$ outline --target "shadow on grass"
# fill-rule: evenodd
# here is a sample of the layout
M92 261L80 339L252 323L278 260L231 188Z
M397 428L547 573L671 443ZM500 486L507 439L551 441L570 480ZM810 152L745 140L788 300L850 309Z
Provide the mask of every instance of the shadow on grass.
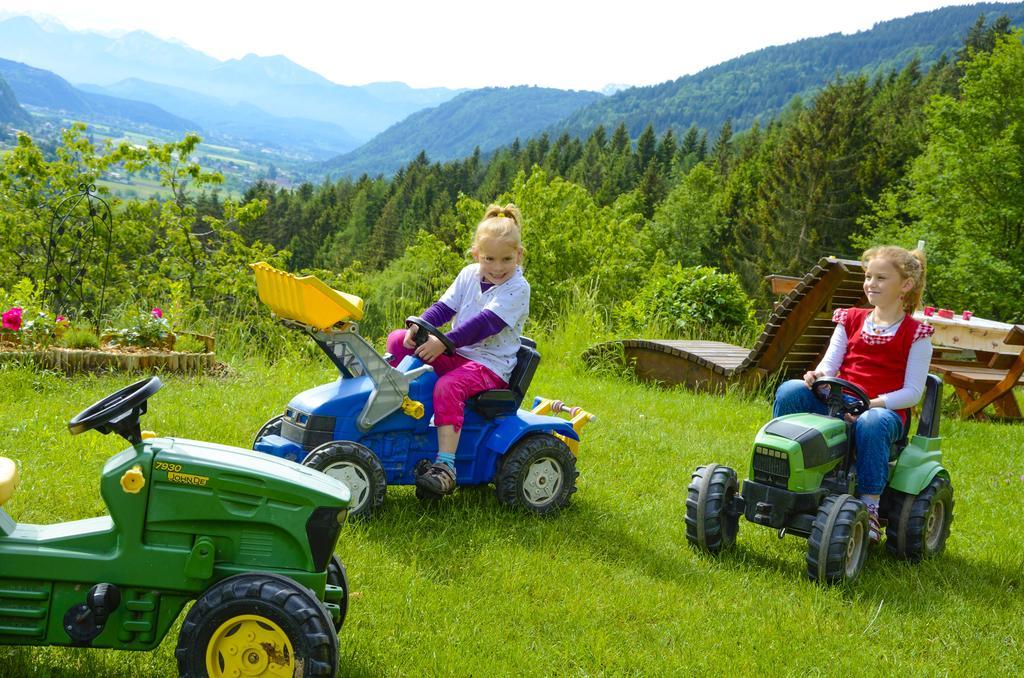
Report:
M487 549L499 549L505 543L536 551L583 558L628 569L644 576L672 582L704 572L692 559L680 556L685 545L676 542L660 543L647 538L649 530L630 525L630 515L602 509L575 497L571 505L556 515L540 517L527 512L509 509L498 504L491 486L460 488L458 492L436 505L421 505L411 491L388 492L388 500L382 513L362 524L346 528L362 531L364 536L401 562L416 561L424 576L442 581L456 574L458 564Z
M947 551L937 557L916 563L899 559L886 552L884 545L872 548L858 580L851 584L843 584L824 588L837 591L846 601L877 602L902 611L947 610L948 598L969 599L976 605L999 608L1018 595L1024 581L1024 572L1020 569L983 560L972 559ZM795 543L794 537L786 538L794 544L787 545L770 543L762 550L743 545L741 536L733 550L717 555L698 553L697 558L706 564L745 573L775 572L783 579L802 580L809 586L813 586L806 574L806 562L802 556L795 565L790 551ZM803 553L805 541L799 545Z

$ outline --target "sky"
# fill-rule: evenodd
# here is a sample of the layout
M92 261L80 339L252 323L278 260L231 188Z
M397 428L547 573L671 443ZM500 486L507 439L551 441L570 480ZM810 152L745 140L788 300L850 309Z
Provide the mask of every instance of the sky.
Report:
M522 0L499 2L488 0L359 0L293 0L262 3L231 0L178 0L162 3L131 0L0 0L0 13L48 14L73 30L123 31L144 30L165 39L172 38L224 61L253 53L263 56L281 54L339 84L356 85L382 81L401 81L415 87L475 88L485 86L529 85L598 90L609 84L647 85L674 79L758 49L837 32L852 33L870 28L874 23L955 4L975 4L953 0L805 0L689 2L682 0Z

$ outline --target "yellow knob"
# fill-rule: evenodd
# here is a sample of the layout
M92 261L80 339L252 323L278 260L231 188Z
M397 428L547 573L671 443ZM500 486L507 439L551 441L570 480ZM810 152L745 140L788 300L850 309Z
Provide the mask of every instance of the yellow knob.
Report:
M145 478L140 465L136 465L125 471L120 480L121 487L126 493L133 494L139 493L145 485Z
M157 437L157 435L154 431L144 430L141 433L141 439L146 440Z
M422 403L418 401L411 400L408 396L404 396L401 406L402 410L409 416L415 419L421 419L424 415L424 407Z

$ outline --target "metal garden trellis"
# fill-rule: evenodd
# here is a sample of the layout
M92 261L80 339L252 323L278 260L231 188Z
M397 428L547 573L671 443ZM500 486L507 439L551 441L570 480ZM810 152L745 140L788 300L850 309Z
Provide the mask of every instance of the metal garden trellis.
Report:
M43 288L43 296L55 314L70 314L73 310L78 317L91 317L97 329L104 314L105 294L109 273L113 225L112 213L106 201L98 195L94 184L79 184L79 191L62 199L53 210L46 246L46 259ZM98 289L98 303L91 304L90 291L85 285L90 266L97 264L102 257L102 277Z

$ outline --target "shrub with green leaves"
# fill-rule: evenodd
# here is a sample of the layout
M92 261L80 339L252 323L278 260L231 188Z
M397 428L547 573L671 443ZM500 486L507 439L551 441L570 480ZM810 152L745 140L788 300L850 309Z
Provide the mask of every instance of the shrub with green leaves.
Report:
M141 312L129 319L123 327L108 329L105 333L106 341L112 345L123 346L152 347L165 344L171 334L167 320L159 308L153 308L149 313Z
M98 336L93 330L87 327L72 327L61 337L60 344L69 349L98 349L100 345Z
M685 268L680 265L673 267L661 265L653 267L651 276L635 298L623 304L614 314L624 329L640 332L653 321L680 334L692 333L709 328L748 329L753 323L753 309L735 274L723 274L713 267L698 266Z
M188 335L181 335L176 338L173 348L174 351L186 353L206 353L207 349L206 344L198 338Z

